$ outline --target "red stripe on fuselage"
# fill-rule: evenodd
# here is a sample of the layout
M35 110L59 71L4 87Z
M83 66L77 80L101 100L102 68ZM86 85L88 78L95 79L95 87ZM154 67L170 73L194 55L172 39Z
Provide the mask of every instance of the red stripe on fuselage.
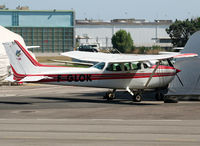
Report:
M13 67L11 66L12 69L14 74L15 80L19 81L27 76L45 76L53 78L54 79L44 79L37 82L56 82L58 81L58 77L59 79L60 77L59 82L64 82L68 81L66 80L69 75L75 77L79 78L79 76L84 75L89 75L91 76L91 80L107 80L122 79L126 79L143 78L148 78L150 77L152 73L126 73L108 74L29 74L27 75L23 74L19 74L15 71ZM177 73L173 72L168 72L163 73L156 73L152 76L155 77L162 77L173 76Z
M158 68L159 69L171 69L175 70L175 68L170 66L159 65ZM154 65L150 68L154 68L152 69L156 68L157 65Z

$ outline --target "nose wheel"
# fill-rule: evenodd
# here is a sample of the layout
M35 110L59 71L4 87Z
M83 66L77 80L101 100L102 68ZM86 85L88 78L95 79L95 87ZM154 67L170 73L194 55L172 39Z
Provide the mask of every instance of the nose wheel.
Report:
M142 95L138 93L136 94L134 94L132 98L134 102L141 102L142 100Z
M142 90L140 91L135 92L131 91L131 90L128 86L126 89L132 96L133 101L136 102L141 102L142 101L142 97L141 92L142 94Z

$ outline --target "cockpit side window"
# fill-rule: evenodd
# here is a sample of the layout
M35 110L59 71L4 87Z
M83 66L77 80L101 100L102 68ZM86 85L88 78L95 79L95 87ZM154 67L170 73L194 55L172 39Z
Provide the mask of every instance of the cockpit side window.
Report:
M124 63L124 71L130 71L131 69L131 63Z
M140 70L141 68L141 63L139 62L131 62L132 70Z
M111 63L107 65L109 66L105 69L108 71L122 71L122 64L118 63Z
M170 66L167 60L162 60L160 63L160 65Z
M146 69L151 67L152 66L151 62L147 61L146 61L141 64L143 64L143 68Z
M145 69L149 67L148 66L146 63L143 63L143 65Z

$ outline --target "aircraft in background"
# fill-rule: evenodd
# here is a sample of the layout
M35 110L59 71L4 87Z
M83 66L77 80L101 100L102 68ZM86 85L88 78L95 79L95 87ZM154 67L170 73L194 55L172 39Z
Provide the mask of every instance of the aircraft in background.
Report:
M16 40L13 42L3 43L10 61L11 67L14 74L6 79L13 82L41 83L45 84L64 85L68 85L90 87L108 88L113 89L106 93L105 98L109 100L115 98L115 93L117 89L124 89L130 93L132 97L135 102L140 102L142 99L142 94L144 90L151 89L156 89L158 93L157 96L163 96L159 91L162 89L167 87L168 85L174 78L180 70L174 68L170 60L176 56L172 55L136 55L114 54L100 55L101 53L82 52L78 51L69 52L68 56L75 54L83 59L100 62L95 65L89 68L81 68L67 67L53 66L40 64L37 60L33 58L27 50ZM155 66L151 64L150 60L158 60L158 64L157 62ZM197 56L197 54L185 54L182 56L186 57L187 55L192 56ZM163 63L166 64L167 61L168 65L162 65Z

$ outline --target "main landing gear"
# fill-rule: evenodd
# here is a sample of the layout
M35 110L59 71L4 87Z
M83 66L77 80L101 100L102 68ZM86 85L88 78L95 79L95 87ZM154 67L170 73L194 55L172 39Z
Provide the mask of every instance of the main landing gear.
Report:
M106 96L102 97L108 101L112 100L116 98L115 91L116 93L116 89L112 89L114 90L110 90L104 95Z
M142 101L142 97L143 99L141 92L142 94L142 90L140 91L139 89L138 91L133 93L129 87L126 88L126 89L132 96L133 101L136 102L141 102Z
M155 96L156 100L159 101L164 101L164 103L176 103L178 102L178 98L174 96L170 96L170 97L163 95L165 94L160 91L158 89L157 92ZM143 91L143 90L132 91L128 86L126 89L126 91L128 91L132 96L132 100L135 102L141 102L143 97L142 95ZM105 95L106 96L102 97L108 101L111 101L116 98L116 89L111 89L113 90L109 90Z
M139 92L134 92L134 93L129 89L126 90L132 95L132 100L135 102L141 102L143 97L142 98L142 93L141 95L142 91L140 92L138 91ZM112 89L114 90L110 90L104 95L106 96L102 97L108 101L110 101L116 98L116 94L114 93L116 93L116 89Z

